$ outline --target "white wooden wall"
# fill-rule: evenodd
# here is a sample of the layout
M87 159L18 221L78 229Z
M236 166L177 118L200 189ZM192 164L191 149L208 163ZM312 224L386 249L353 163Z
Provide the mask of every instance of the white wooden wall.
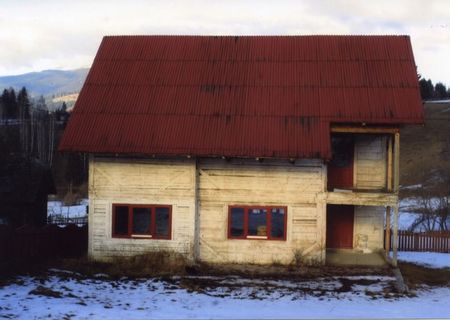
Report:
M304 161L295 165L285 161L265 161L261 163L255 160L243 160L232 162L228 162L224 160L201 160L198 165L200 227L199 242L199 256L200 260L211 263L252 263L259 264L282 263L288 264L292 262L295 251L303 252L306 261L324 262L325 224L325 199L324 195L326 180L326 169L321 161ZM228 216L228 205L258 205L287 206L287 241L261 240L232 240L227 238Z
M194 249L195 193L195 161L185 161L127 160L96 158L91 157L89 165L89 194L90 202L89 225L89 255L99 259L127 255L133 255L155 250L173 250L181 253L192 259ZM172 240L133 239L112 238L112 203L141 204L165 204L172 205Z
M368 249L371 251L375 251L383 249L384 225L384 220L385 208L380 206L355 206L354 231L354 248L359 250Z
M196 257L203 261L211 263L254 263L263 264L280 263L287 264L292 262L296 253L302 253L305 261L323 263L325 259L326 211L326 165L320 160L302 160L293 164L286 160L271 161L241 160L228 161L219 159L189 160L146 160L91 157L89 177L90 212L89 217L89 256L100 259L117 256L138 254L156 250L172 250L182 253L189 259ZM112 238L112 203L145 204L163 204L172 205L172 240L125 239ZM263 240L247 240L227 239L229 205L262 205L287 207L287 241ZM363 185L373 188L384 185L385 170L379 169L376 177L368 170L361 170L372 166L382 166L381 161L385 143L384 139L360 137L357 142L357 163L359 188ZM358 249L360 235L366 235L368 249L375 250L383 247L383 231L384 207L357 206L355 212L354 247Z
M386 145L387 141L385 137L372 135L357 135L355 143L355 164L354 168L355 186L358 189L370 189L374 190L379 189L384 189L386 186L386 179L387 163L386 158L387 154L386 149Z

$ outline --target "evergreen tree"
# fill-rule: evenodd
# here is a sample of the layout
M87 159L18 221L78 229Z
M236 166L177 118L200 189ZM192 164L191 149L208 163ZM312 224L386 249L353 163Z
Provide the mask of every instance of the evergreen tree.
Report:
M435 97L438 99L444 99L446 96L447 91L446 87L443 83L439 82L437 83L436 84L434 89L435 93Z
M6 117L6 107L4 103L3 98L5 94L5 91L3 91L2 95L0 97L0 119L5 119Z
M55 113L54 111L55 119L62 124L63 128L64 128L67 122L70 115L67 111L67 106L65 102L63 102L60 108L56 109Z
M419 82L421 96L423 100L428 100L434 97L433 96L434 87L431 81L424 78L421 78Z
M17 96L17 102L19 113L19 118L22 119L29 119L30 117L30 106L31 106L27 91L25 87L23 87L19 92Z
M36 100L35 105L36 109L38 110L47 111L47 107L45 99L43 95L40 95L38 99Z
M18 113L16 94L13 88L8 88L10 89L4 89L4 90L1 97L2 104L3 118L6 119L17 119Z

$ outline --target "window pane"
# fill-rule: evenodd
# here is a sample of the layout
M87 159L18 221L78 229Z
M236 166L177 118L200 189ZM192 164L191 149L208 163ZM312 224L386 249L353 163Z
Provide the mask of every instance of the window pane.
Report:
M244 209L242 208L232 208L231 211L230 232L231 237L239 237L244 235Z
M114 227L114 234L117 235L127 235L128 233L128 207L126 206L115 206L115 211L114 218L115 216Z
M267 236L267 210L265 209L249 209L248 212L248 235L257 236Z
M150 234L151 214L151 209L149 208L133 208L133 218L132 233L135 234Z
M155 236L161 238L168 238L170 235L170 231L169 227L170 223L170 217L169 208L163 207L156 207L155 212L156 212L155 219Z
M274 238L284 238L285 231L284 229L285 209L283 208L273 208L271 211L271 237Z

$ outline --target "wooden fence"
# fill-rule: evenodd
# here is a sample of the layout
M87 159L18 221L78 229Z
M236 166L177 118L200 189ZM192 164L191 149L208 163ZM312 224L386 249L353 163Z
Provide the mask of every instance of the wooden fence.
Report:
M5 226L0 226L0 261L17 260L36 260L59 257L79 257L87 253L88 235L87 226L79 227L75 225L68 225L63 228L53 225L49 225L40 228L25 226L15 229Z
M73 224L80 226L82 226L87 225L88 221L88 216L74 217L57 217L51 215L47 217L47 224L54 224L60 226L64 226L68 225Z
M439 252L450 253L450 231L440 231L418 232L405 231L399 230L398 233L398 251L420 251ZM391 230L391 242L390 249L392 250L393 233Z

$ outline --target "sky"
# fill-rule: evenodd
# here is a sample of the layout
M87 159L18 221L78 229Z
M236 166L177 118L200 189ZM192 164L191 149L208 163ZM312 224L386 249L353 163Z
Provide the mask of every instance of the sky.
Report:
M177 0L103 0L0 0L0 76L18 74L49 69L72 69L90 66L103 36L124 34L159 35L187 34L210 35L300 35L323 34L355 35L392 34L410 35L418 71L422 76L450 86L450 0L386 0L368 1L346 0L325 1L253 0Z

